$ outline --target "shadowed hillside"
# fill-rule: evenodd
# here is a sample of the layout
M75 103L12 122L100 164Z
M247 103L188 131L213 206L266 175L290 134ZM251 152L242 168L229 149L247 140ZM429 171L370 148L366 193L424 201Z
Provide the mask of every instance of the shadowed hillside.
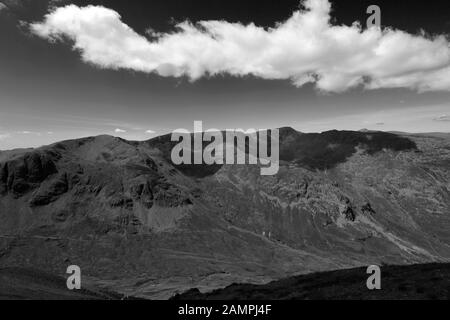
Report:
M301 167L313 170L317 169L322 170L332 168L339 164L344 162L355 153L359 148L369 154L373 154L384 149L393 151L414 150L417 148L416 144L410 139L390 133L373 131L373 132L340 131L334 130L321 133L301 133L289 127L279 128L280 148L280 160L294 163ZM212 175L218 171L223 166L219 165L187 165L183 164L174 166L182 172L187 175L201 178ZM173 142L170 135L164 135L148 141L148 145L160 149L165 159L170 162L171 158L171 150L179 142ZM248 140L246 138L246 147L245 152L249 153ZM193 144L194 138L191 134L191 145L193 150ZM203 142L203 148L210 143L208 142ZM222 132L223 138L225 142L225 132ZM269 153L272 147L268 145ZM193 151L190 158L193 158ZM234 143L236 147L236 139Z
M382 132L366 132L340 131L334 130L321 133L316 133L300 134L290 129L285 129L288 133L281 132L282 137L280 148L280 159L286 161L292 161L302 167L313 169L328 169L336 166L337 164L342 163L354 154L359 148L371 155L384 149L395 151L414 150L417 148L415 143L409 139L394 134Z
M385 266L381 268L381 290L367 290L366 281L369 275L366 274L366 268L360 268L318 273L288 278L272 282L266 285L234 284L225 288L202 294L196 289L174 296L172 300L309 300L346 300L350 299L365 300L399 300L406 299L410 300L437 299L450 300L450 264L425 264L423 265L399 266Z

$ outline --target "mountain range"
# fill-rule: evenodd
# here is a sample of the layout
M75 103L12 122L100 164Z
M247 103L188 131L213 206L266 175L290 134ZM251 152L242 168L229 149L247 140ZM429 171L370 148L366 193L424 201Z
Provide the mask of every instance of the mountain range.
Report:
M130 141L106 135L59 142L38 148L0 152L0 268L20 268L64 276L68 265L79 265L82 271L83 284L133 297L165 299L194 288L204 292L238 283L264 284L274 280L315 272L344 269L370 265L402 265L450 262L450 134L413 134L367 131L331 131L320 133L302 133L290 128L280 128L280 170L276 176L261 176L258 165L172 165L170 151L174 144L168 134L146 141Z

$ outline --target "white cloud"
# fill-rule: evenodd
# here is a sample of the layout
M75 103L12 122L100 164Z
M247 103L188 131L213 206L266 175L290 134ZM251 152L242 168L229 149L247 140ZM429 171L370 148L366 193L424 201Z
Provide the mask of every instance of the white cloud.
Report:
M40 132L29 131L25 130L26 131L22 131L16 132L19 134L28 135L32 135L41 136L42 133Z
M124 133L128 131L118 128L117 127L114 131L116 132L114 133Z
M5 10L3 9L7 9L7 7L4 3L0 2L0 11Z
M372 28L364 31L357 22L351 26L332 25L330 21L331 5L328 0L307 0L303 3L305 8L294 12L291 17L272 28L263 28L252 24L231 23L224 21L203 21L195 25L188 22L179 23L175 32L152 35L153 41L137 33L122 21L119 13L101 6L80 7L73 5L58 8L45 16L44 21L29 25L34 34L52 41L67 38L73 40L73 49L79 51L84 61L102 68L125 69L176 77L186 76L193 80L206 76L225 74L236 76L251 75L265 79L290 79L298 88L307 83L313 83L322 91L339 92L360 85L368 89L403 87L424 91L450 90L450 46L445 36L428 37L424 35L412 35L399 30Z
M145 132L148 134L153 134L156 132L152 130L146 130Z

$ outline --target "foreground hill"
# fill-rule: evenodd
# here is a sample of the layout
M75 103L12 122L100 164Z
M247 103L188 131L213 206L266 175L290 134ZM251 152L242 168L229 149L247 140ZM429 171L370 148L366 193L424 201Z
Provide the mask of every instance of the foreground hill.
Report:
M235 284L207 293L202 293L197 289L192 289L182 294L175 295L172 300L275 300L294 299L298 300L329 299L450 299L450 264L424 264L420 265L396 266L382 266L381 290L369 291L365 285L367 277L365 268L346 269L291 277L263 285L241 284ZM134 299L131 297L97 288L89 284L83 290L67 291L65 278L30 269L14 268L0 269L0 299L28 299L61 300L65 299L76 300L113 300Z
M284 127L280 133L280 157L282 161L279 173L274 176L261 176L258 166L229 165L219 166L173 166L170 160L171 139L166 135L141 143L108 136L92 137L62 142L36 149L0 153L0 267L18 267L38 269L56 275L63 275L68 265L75 264L80 266L84 275L97 286L130 295L151 298L166 298L194 287L204 291L226 286L235 282L263 283L292 275L376 264L406 264L430 262L448 262L450 258L450 142L449 136L405 135L377 132L332 131L319 134L305 134Z
M405 299L412 300L437 299L450 300L450 264L424 264L420 265L396 266L382 266L381 290L368 290L366 286L366 268L358 268L311 274L298 276L272 282L266 285L234 284L223 289L219 289L212 292L203 294L196 289L174 296L172 300L309 300L320 300L324 299L341 300L351 299L356 300L384 299L389 300L401 300Z

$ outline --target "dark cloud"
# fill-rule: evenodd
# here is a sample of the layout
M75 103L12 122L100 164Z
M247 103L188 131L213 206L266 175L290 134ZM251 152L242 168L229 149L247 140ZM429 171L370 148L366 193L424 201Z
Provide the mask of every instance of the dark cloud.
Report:
M71 2L70 0L2 0L0 3L0 11L5 11L7 10L10 15L17 20L31 21L40 19L52 9L54 9L59 6L65 5Z

